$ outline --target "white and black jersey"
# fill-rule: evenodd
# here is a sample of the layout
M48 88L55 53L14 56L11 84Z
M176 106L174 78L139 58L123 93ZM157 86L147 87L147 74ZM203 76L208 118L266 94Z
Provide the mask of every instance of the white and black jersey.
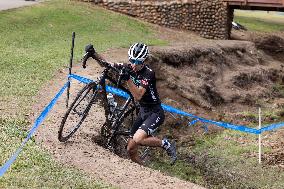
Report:
M161 102L157 91L156 84L155 72L152 70L146 65L139 71L135 73L137 74L136 78L132 76L130 77L134 83L136 85L142 87L146 89L146 91L140 100L139 103L141 107L138 115L131 129L130 136L134 136L134 135L138 129L142 129L146 132L148 136L152 135L164 121L165 117L163 109L161 106Z
M141 106L146 106L157 105L161 103L157 90L156 85L155 71L151 70L146 64L140 71L136 72L136 75L131 75L130 77L133 82L136 86L140 86L146 89L146 91L140 100L139 103Z
M161 106L161 102L157 91L156 84L155 72L152 70L146 65L139 71L134 73L133 72L130 74L130 78L136 86L145 88L147 90L139 101L140 107L141 105L140 110L138 115L131 129L131 133L130 136L132 137L138 129L141 129L145 131L149 136L153 134L157 129L164 121L165 117L164 112ZM127 64L115 64L116 67L120 68L125 67L129 67L127 68L131 69L131 66Z
M145 65L140 71L136 72L131 72L130 78L137 87L141 86L142 87L146 89L146 91L142 97L139 101L139 103L142 107L143 106L160 105L161 103L157 90L156 85L156 81L155 72L151 69L150 69L148 65ZM119 69L122 69L122 67L126 67L129 69L131 69L131 65L129 64L115 64L113 65Z

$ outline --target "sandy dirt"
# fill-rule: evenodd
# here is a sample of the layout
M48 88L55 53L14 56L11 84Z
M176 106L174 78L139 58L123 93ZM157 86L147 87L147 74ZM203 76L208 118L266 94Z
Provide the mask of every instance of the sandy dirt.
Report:
M58 127L66 110L65 105L65 94L59 101L56 106L52 111L48 118L39 129L36 135L36 141L51 153L55 159L64 164L73 166L87 172L88 174L96 179L120 188L188 188L194 188L198 189L203 187L172 177L168 176L160 172L131 162L130 160L121 158L115 155L109 151L96 144L92 141L92 137L99 134L97 132L104 121L104 114L101 108L93 108L87 119L76 134L66 143L60 143L57 138ZM52 99L55 94L63 85L67 81L65 76L68 70L64 70L57 74L54 80L50 81L40 92L38 96L38 103L33 107L33 112L41 112L44 106ZM74 67L78 74L86 77L95 79L101 69L96 66L94 62L90 62L88 67L85 71L78 65ZM122 54L127 52L125 48L120 50L113 50L110 55L108 51L106 54L111 58L111 54ZM72 84L72 92L82 87L82 85L74 81Z

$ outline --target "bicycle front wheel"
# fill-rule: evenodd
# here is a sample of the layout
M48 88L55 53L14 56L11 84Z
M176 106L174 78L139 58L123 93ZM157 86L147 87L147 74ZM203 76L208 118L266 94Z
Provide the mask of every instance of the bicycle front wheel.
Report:
M58 138L60 142L66 142L79 128L87 116L90 110L92 105L97 101L98 93L97 84L93 82L88 84L80 90L76 97L66 112L62 120L58 133Z

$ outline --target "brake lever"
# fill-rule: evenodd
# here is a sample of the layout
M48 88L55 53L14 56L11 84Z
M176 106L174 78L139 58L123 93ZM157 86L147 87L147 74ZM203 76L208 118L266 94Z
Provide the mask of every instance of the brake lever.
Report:
M83 56L82 61L82 66L85 70L86 66L86 63L88 58L90 57L89 52L85 52L87 53Z

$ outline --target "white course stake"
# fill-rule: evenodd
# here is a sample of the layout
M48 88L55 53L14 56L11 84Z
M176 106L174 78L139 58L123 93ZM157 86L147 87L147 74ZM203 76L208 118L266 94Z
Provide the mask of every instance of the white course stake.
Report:
M259 164L261 164L261 132L259 135ZM259 106L259 131L261 128L261 109Z

